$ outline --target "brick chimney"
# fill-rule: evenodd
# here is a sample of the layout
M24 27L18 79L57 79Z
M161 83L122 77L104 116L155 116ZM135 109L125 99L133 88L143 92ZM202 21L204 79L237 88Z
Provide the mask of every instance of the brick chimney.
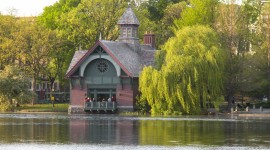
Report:
M150 32L151 33L146 32L144 35L144 44L149 45L154 48L155 48L155 35L154 34Z

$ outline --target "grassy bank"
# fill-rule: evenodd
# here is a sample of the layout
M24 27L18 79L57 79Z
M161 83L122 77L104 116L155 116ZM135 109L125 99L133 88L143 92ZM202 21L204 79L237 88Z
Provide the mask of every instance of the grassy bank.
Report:
M19 107L18 106L16 110L22 112L68 112L68 110L69 104L63 103L59 103L61 104L54 104L54 107L52 107L52 104L43 104L27 105L23 105Z

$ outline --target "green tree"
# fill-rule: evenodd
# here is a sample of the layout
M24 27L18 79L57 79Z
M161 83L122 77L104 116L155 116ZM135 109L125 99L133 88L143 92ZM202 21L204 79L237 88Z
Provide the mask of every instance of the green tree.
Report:
M253 0L248 0L242 5L236 5L234 0L229 3L221 3L219 4L214 27L219 34L222 40L224 46L226 47L227 51L228 60L227 65L227 70L226 72L227 76L226 91L226 95L228 102L228 109L230 109L233 96L237 93L243 95L247 90L246 88L249 83L251 87L252 85L251 79L247 77L247 72L251 77L257 73L255 71L253 75L248 70L252 68L256 67L251 65L255 63L248 64L245 62L251 62L254 56L256 56L249 52L252 51L254 53L260 39L256 36L258 36L255 31L256 29L256 23L260 12L259 7Z
M36 92L36 86L37 80L38 80L46 73L46 69L51 58L50 56L50 52L53 51L53 46L52 46L56 38L56 36L54 32L50 30L46 29L41 26L37 25L36 22L31 21L31 22L23 20L19 21L21 22L17 22L20 24L20 28L17 32L13 32L13 35L14 39L12 39L12 46L10 50L14 53L17 54L15 63L20 65L27 74L31 77L32 81L32 90ZM33 97L32 101L32 105L36 103L36 101L35 97Z
M243 96L249 96L253 97L260 98L264 95L267 95L267 91L269 83L268 81L267 62L267 49L261 48L263 49L258 49L255 51L250 52L252 53L245 53L245 56L241 59L243 60L241 64L241 71L238 72L240 73L235 75L238 76L238 80L239 84L238 90L242 92ZM253 44L253 48L255 47Z
M13 45L12 40L13 39L15 38L12 33L17 31L18 27L16 23L17 21L17 19L13 16L8 16L0 15L0 69L3 69L5 65L7 65L13 63L15 59L16 55L11 49L12 45Z
M73 50L81 45L82 48L90 48L99 37L100 33L102 35L102 39L111 40L116 40L118 36L118 29L116 24L118 20L124 11L127 5L127 0L91 0L93 1L84 0L78 1L72 0L68 1L61 1L46 9L39 19L40 24L44 24L52 29L56 29L61 36L66 38L74 44ZM56 17L53 16L57 13Z
M262 32L261 33L263 41L262 44L262 48L267 50L267 54L268 74L268 100L270 97L270 65L270 3L265 1L262 7L262 11L260 20L261 20L260 28Z
M156 40L158 44L159 45L163 45L169 38L174 36L173 29L174 25L174 21L180 19L183 11L186 9L187 5L188 4L184 1L181 2L169 5L167 7L164 11L164 15L157 27L156 31L158 34L158 36Z
M54 40L52 42L52 49L49 54L48 54L50 58L46 68L46 70L44 73L45 77L50 81L50 85L51 85L50 89L52 89L53 83L57 80L60 85L60 90L68 91L70 89L67 89L68 85L68 83L64 76L65 76L66 70L68 69L67 67L69 66L71 57L73 56L73 50L69 48L72 47L72 43L62 37L56 35Z
M156 31L156 26L157 26L155 22L150 19L150 13L146 7L146 5L147 4L143 3L137 7L133 6L135 7L132 8L136 16L140 22L139 30L138 31L139 37L141 40L141 44L143 41L143 36L146 32L155 31Z
M164 15L165 9L166 9L168 5L180 2L181 1L187 1L185 0L148 0L147 3L148 3L147 8L150 13L150 19L156 21L158 21L162 19Z
M64 77L64 73L65 74L74 53L76 45L71 39L71 37L73 37L70 32L71 25L65 22L69 21L68 17L70 12L75 10L81 2L81 0L61 0L50 6L45 7L43 13L39 16L37 18L38 25L42 26L50 30L54 30L56 38L52 41L51 45L53 49L53 50L48 53L51 59L49 60L48 65L44 74L49 81L50 81L51 89L53 84L56 80L60 83L61 87L66 87L67 82Z
M194 26L190 27L186 27L176 32L174 37L169 39L164 46L166 53L163 64L160 70L157 70L151 67L145 67L140 75L139 88L141 92L140 102L144 104L144 100L150 105L152 114L172 114L177 112L181 112L185 114L199 114L203 109L210 108L208 104L213 103L216 107L222 99L223 101L223 93L225 57L225 51L220 46L219 39L216 33L211 28L204 26Z
M39 23L43 25L48 28L53 29L59 29L59 30L64 28L64 26L62 26L62 22L60 21L64 21L62 19L63 16L65 19L66 14L68 13L77 7L81 1L82 0L59 0L59 2L57 2L54 4L50 6L45 7L43 13L37 18Z
M80 38L80 44L84 46L84 47L88 47L92 46L94 42L98 39L101 33L102 39L109 40L116 40L118 37L119 33L117 25L116 26L117 22L123 13L126 7L127 7L127 3L123 0L106 0L108 1L94 0L92 1L82 0L81 4L80 4L75 13L76 14L71 14L72 19L74 20L73 29L78 31ZM76 28L76 27L80 27L81 28Z
M186 4L185 0L163 0L159 1L153 0L149 0L151 1L146 1L142 2L134 9L137 16L140 21L139 34L140 38L142 39L145 32L151 32L155 34L156 44L156 48L160 50L161 47L168 39L169 38L173 36L173 32L171 28L173 26L173 22L175 19L179 19L181 17L181 13L186 6Z
M13 101L11 100L14 100L21 104L29 102L29 101L33 95L34 94L30 91L29 90L29 85L30 81L26 74L21 70L17 67L11 66L7 66L4 68L5 69L0 71L0 110L3 111L8 111L12 110L13 106Z
M176 30L186 26L199 25L208 25L213 26L215 18L217 3L218 5L218 0L202 0L204 1L198 0L189 0L189 7L185 7L187 8L181 13L181 18L175 20L175 28Z

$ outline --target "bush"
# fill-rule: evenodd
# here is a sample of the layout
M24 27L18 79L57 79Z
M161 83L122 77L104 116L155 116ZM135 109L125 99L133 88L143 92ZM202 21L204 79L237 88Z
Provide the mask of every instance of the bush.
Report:
M4 95L0 95L0 110L1 112L12 111L14 110L14 108L10 100L8 100L8 97Z

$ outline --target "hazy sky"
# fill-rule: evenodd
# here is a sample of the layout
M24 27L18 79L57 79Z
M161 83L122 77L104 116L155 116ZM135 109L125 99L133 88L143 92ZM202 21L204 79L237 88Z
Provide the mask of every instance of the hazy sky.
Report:
M8 10L15 9L16 9L16 12L13 14L16 16L36 16L42 13L45 6L53 5L54 3L58 1L59 0L0 0L0 12L3 14L9 14L10 11Z

